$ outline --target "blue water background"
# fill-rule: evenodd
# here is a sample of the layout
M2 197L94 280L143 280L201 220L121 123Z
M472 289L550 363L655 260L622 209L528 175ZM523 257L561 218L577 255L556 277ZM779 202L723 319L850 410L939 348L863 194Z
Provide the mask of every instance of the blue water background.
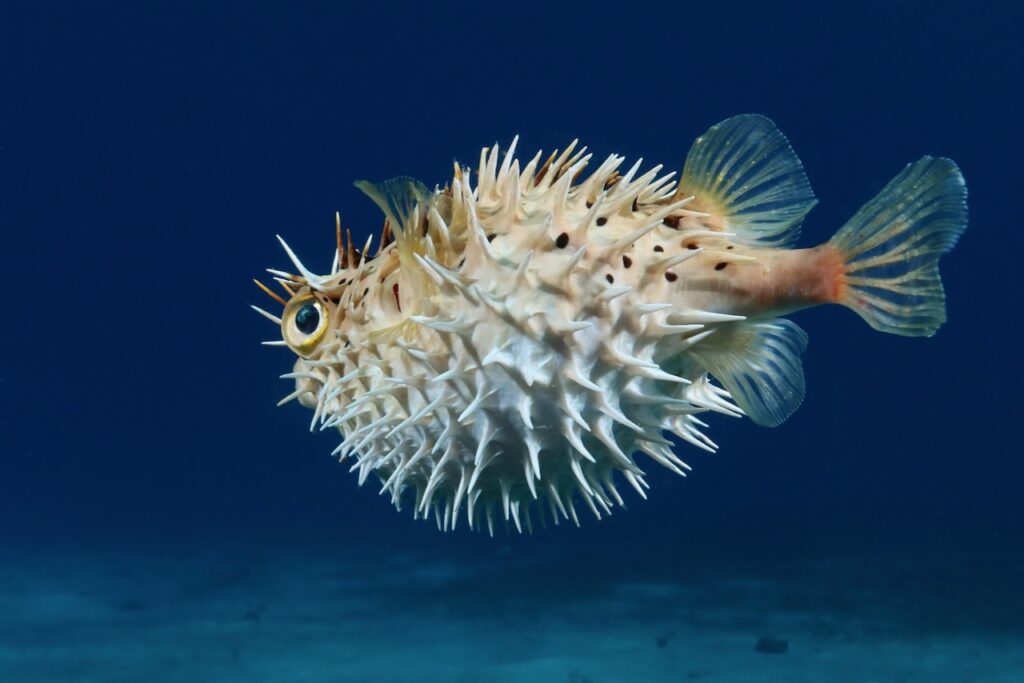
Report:
M938 557L929 595L963 589L954 602L980 619L1010 625L1019 605L1024 512L1021 447L1021 146L1022 11L1019 3L884 2L832 7L830 3L403 4L135 4L7 4L0 12L0 331L0 539L15 559L20 549L105 550L236 547L288 554L290 547L400 549L455 559L504 552L578 562L593 576L670 577L716 563L766 567L786 557ZM806 403L774 431L715 415L708 421L722 452L713 456L681 446L695 472L685 480L650 466L650 501L633 496L608 520L495 540L463 530L447 535L402 513L328 457L337 436L309 433L307 410L273 405L290 388L276 376L291 369L290 354L258 345L276 330L247 307L265 299L250 282L266 268L289 266L273 234L280 233L313 268L329 268L336 209L360 239L380 229L381 216L351 182L408 174L433 185L448 180L453 158L475 166L480 147L521 134L521 150L556 149L577 136L600 157L612 152L679 169L692 140L717 120L748 111L770 116L790 139L821 202L805 222L802 245L821 243L907 163L925 154L951 156L964 171L970 193L970 228L942 265L950 320L933 339L907 339L875 333L850 312L831 306L794 316L809 333Z

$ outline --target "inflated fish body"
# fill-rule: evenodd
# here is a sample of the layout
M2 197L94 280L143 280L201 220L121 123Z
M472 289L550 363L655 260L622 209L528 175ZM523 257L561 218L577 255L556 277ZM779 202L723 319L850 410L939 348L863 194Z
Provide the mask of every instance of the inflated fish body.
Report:
M926 157L908 166L826 243L812 249L793 249L801 221L815 201L799 161L782 135L764 118L747 114L716 125L694 143L679 181L655 168L641 175L639 163L620 175L621 157L613 155L584 177L591 156L573 146L541 164L539 154L521 168L512 148L499 160L498 146L483 151L474 188L469 170L457 165L450 186L432 191L411 179L359 184L388 217L376 256L340 236L331 273L316 276L286 247L298 273L271 271L290 295L280 319L284 341L299 357L291 374L297 387L289 396L314 410L313 424L340 430L344 440L334 453L353 460L361 483L374 473L397 507L408 502L417 516L432 517L446 530L463 515L471 527L493 527L497 519L521 528L539 513L578 521L576 505L581 500L598 518L623 502L617 487L624 480L643 497L647 488L638 452L683 475L689 467L673 452L666 432L704 450L715 450L701 413L746 414L761 425L778 425L796 409L805 394L800 357L808 340L797 325L778 316L820 303L846 304L878 330L912 336L930 336L946 319L937 262L966 227L965 185L955 163Z

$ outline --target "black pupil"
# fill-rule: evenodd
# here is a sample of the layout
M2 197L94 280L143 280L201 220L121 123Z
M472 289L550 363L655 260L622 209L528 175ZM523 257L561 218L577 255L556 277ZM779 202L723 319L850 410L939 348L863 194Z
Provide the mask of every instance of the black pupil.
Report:
M313 333L318 327L320 320L320 315L316 306L312 303L308 303L300 308L296 316L296 327L303 333L308 335Z

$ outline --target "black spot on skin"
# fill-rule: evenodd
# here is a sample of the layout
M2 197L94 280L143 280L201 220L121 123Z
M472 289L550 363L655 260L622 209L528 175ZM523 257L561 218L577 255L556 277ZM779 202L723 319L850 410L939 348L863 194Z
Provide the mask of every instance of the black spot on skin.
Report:
M720 271L725 269L729 263L725 262L721 262L717 264L716 264L714 268L716 271Z
M687 249L694 250L698 249L699 245L698 244L694 242L689 242L691 243L686 244Z
M668 271L665 273L665 277L667 281L672 282L676 281L678 277L677 274L676 274L672 272Z
M660 252L659 253L664 251L664 249L662 246L658 245L657 245L652 249L656 252Z
M727 250L731 250L734 249L734 246L732 245L730 245L726 247Z
M665 225L674 229L679 229L680 217L676 216L669 216L662 220Z
M368 292L369 292L369 288L365 288L367 289L364 289L363 294L364 297L367 296Z
M614 279L613 275L609 274L606 274L606 279L609 284L613 284L614 283Z
M487 241L492 243L496 236L494 233L492 233L487 235Z
M466 258L462 258L458 264L458 266L457 267L461 269L464 266Z
M563 232L556 239L555 243L558 248L564 248L568 245L569 237L567 233Z
M629 256L623 255L622 260L623 266L627 269L631 267L632 263L632 261Z
M603 217L599 217L596 221L596 225L598 226L602 226L606 224L607 222L607 218Z
M586 204L586 208L590 209L591 208L593 207L593 202L589 201L587 201Z

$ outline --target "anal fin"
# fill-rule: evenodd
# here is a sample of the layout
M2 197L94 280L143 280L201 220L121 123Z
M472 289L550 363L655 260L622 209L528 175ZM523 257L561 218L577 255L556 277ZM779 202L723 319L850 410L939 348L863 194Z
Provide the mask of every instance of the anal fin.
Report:
M799 326L788 320L780 318L761 322L740 322L724 326L704 342L693 348L692 352L699 362L728 390L739 407L758 425L772 427L780 425L798 408L805 394L805 380L800 356L807 346L807 335Z

